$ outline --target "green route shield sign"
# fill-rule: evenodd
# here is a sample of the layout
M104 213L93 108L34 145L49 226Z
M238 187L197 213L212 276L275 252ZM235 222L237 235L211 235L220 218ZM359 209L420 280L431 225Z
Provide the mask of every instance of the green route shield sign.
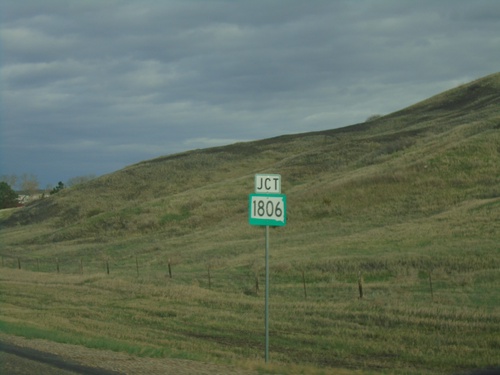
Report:
M269 226L286 226L286 195L280 194L257 194L250 194L249 199L249 221L250 225Z

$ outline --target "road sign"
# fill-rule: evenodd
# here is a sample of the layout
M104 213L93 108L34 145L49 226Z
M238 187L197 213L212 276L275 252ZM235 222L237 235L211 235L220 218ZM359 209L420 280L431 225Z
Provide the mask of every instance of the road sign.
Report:
M255 174L255 194L249 194L249 221L250 225L265 226L265 275L266 280L265 295L265 361L268 362L269 358L269 263L269 226L286 226L286 195L281 195L281 176L277 174Z
M249 222L251 225L272 226L286 226L286 195L276 194L250 194L249 199Z
M258 193L281 194L281 176L278 174L255 174L255 192Z

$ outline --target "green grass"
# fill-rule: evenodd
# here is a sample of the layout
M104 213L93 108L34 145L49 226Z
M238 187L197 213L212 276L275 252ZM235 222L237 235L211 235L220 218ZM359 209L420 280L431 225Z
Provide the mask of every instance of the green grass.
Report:
M188 152L145 161L59 193L19 211L1 212L0 331L153 357L174 357L236 364L263 372L288 373L393 373L424 374L453 373L496 365L500 352L500 306L498 302L500 286L500 110L498 106L500 82L498 74L442 94L404 110L356 126ZM280 173L288 207L286 227L270 229L271 311L271 365L262 367L264 324L264 230L248 225L247 206L256 173ZM359 298L358 279L362 279L363 299Z
M314 269L305 271L308 294L306 299L303 294L301 274L292 268L281 267L271 273L271 357L277 363L349 368L379 369L421 372L449 372L461 368L494 366L498 346L500 316L495 301L499 283L497 268L464 272L441 269L433 271L434 297L430 293L426 273L408 264L419 264L418 258L387 263L390 271L379 271L385 264L358 259L343 264L343 272L320 272ZM263 347L263 308L262 291L255 295L248 295L233 282L238 279L237 274L227 275L220 271L213 274L212 289L181 277L175 279L95 275L62 275L6 269L1 281L9 280L9 287L2 290L2 331L32 338L44 337L51 340L148 356L190 357L200 360L221 361L240 361L261 356ZM350 271L351 267L362 269L363 265L374 270L364 272L364 299L358 299L356 277Z

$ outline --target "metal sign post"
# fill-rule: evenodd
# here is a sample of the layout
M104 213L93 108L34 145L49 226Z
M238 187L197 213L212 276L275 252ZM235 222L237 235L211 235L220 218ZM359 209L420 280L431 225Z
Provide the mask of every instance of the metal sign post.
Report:
M269 360L269 227L270 226L266 225L265 234L265 362L267 363Z
M265 226L265 307L265 358L266 364L269 360L269 226L282 226L286 225L286 196L281 194L281 175L267 175L257 174L255 177L255 194L250 194L249 199L249 224L254 225Z

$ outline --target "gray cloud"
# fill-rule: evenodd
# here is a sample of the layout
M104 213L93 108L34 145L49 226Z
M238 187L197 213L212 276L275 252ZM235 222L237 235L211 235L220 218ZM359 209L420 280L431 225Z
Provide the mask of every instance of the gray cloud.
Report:
M369 115L388 113L460 84L498 70L500 3L494 0L467 1L463 0L431 1L263 1L161 1L150 0L122 1L4 0L0 6L1 86L1 174L35 173L43 183L55 183L78 175L106 173L141 160L190 149L264 138L282 134L334 128L364 121Z

